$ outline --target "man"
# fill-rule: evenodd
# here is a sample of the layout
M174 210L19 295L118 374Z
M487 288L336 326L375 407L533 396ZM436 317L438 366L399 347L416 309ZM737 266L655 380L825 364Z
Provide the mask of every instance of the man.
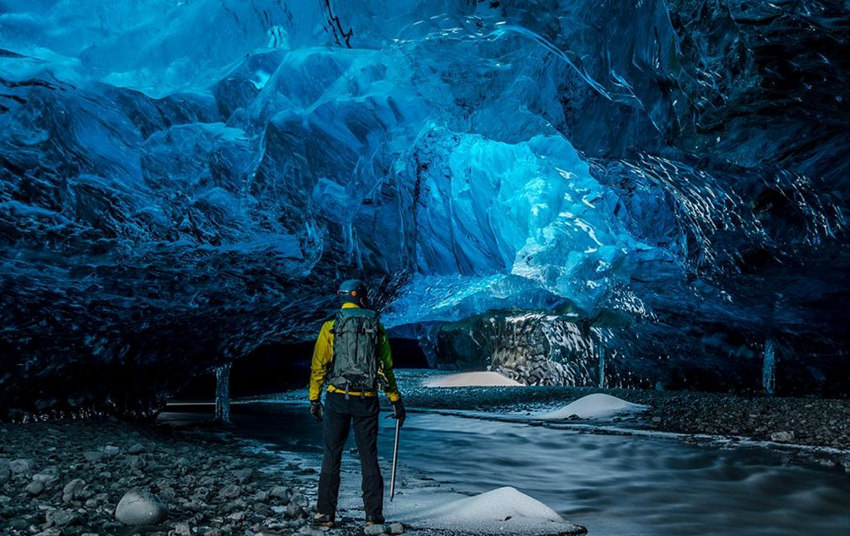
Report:
M335 318L324 323L317 339L312 359L309 393L311 415L318 421L323 421L324 455L319 482L319 494L314 523L330 528L334 524L340 481L341 456L352 422L361 464L363 497L367 526L383 523L383 481L377 459L377 443L379 404L377 393L378 382L382 383L385 392L393 406L393 417L404 423L405 411L392 368L392 358L388 337L376 311L368 309L366 285L360 280L349 280L342 283L338 291L341 304ZM327 381L328 385L324 407L320 399L322 386Z

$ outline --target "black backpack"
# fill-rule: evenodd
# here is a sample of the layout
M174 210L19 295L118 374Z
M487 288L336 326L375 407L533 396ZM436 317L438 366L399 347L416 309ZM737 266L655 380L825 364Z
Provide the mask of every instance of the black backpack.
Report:
M336 387L352 391L371 391L377 389L378 371L378 344L379 316L377 312L368 309L354 308L345 308L338 311L332 332L334 336L332 367L329 382Z

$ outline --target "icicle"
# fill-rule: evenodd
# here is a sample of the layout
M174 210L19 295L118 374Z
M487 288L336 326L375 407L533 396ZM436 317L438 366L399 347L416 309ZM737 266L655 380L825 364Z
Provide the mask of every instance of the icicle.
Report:
M599 388L605 388L605 351L604 347L601 343L598 345L599 367Z
M765 392L770 395L773 395L775 390L775 370L776 368L774 350L774 341L772 337L768 337L765 341L762 379Z
M230 423L230 396L229 387L231 364L229 363L215 369L216 381L215 418L217 422L226 423Z

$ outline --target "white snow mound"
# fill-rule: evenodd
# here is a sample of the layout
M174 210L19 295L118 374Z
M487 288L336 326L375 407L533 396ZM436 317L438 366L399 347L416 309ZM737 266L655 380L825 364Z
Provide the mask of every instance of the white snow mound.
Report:
M426 387L460 387L483 386L521 386L524 385L499 373L498 372L471 372L436 376L425 380L423 384Z
M646 410L649 406L631 403L613 396L601 393L594 393L581 398L558 410L537 414L535 418L543 420L561 420L568 419L574 416L583 419L600 419L626 413L632 413Z
M414 525L473 533L492 534L542 535L547 534L584 534L583 529L566 521L554 510L533 498L520 492L512 487L503 487L484 493L419 510L407 521Z

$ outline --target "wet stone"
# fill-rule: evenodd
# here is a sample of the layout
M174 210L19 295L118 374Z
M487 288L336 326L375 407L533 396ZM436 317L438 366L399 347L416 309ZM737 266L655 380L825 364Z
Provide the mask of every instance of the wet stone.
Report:
M83 479L73 479L63 487L63 502L68 502L76 498L78 498L85 487L86 483Z
M95 463L99 462L105 458L106 454L101 451L85 451L83 454L85 460L91 463Z
M162 520L166 514L166 507L159 499L148 491L140 488L136 488L129 491L123 496L118 505L115 512L115 516L117 520L127 525L139 526L156 524Z
M269 494L271 497L281 499L285 503L289 502L293 494L291 489L287 487L283 486L275 486L270 492Z
M192 536L192 531L190 525L187 523L178 523L175 525L174 532L175 536Z
M364 533L368 536L376 536L385 533L385 526L382 524L374 524L364 528Z
M303 508L295 502L290 502L286 508L286 513L287 517L292 518L300 518L304 512Z
M26 486L25 491L28 495L32 496L36 496L43 492L45 487L44 483L36 480L33 480Z
M47 512L46 517L47 526L65 527L77 523L79 519L74 512L67 510L63 510L52 510Z
M792 432L783 431L772 433L770 437L771 441L778 442L790 442L794 440L794 433Z
M253 475L253 470L249 468L237 470L233 473L237 480L240 484L244 484L248 482L252 479Z
M388 528L388 532L391 534L399 535L404 533L404 527L402 523L396 523L389 524Z
M218 496L223 499L235 499L241 494L242 490L238 485L231 484L224 487L219 491Z
M9 468L11 473L18 474L22 474L31 473L34 469L35 465L33 461L28 459L19 459L9 462Z

